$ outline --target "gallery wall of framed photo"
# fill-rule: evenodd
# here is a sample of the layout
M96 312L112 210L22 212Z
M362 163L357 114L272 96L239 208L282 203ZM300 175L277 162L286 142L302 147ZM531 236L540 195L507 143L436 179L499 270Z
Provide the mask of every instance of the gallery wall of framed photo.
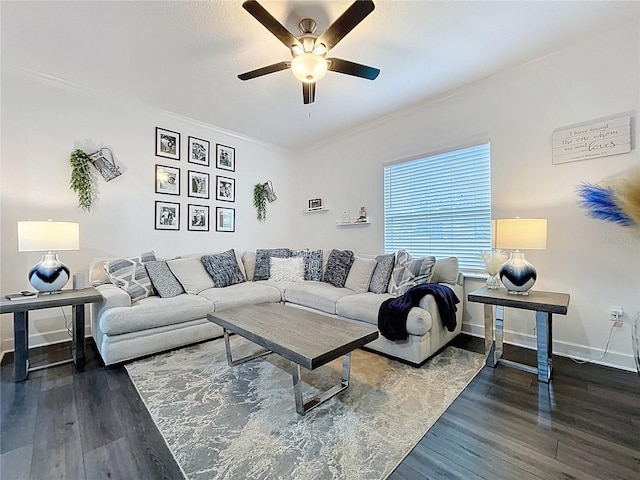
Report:
M158 197L155 202L155 230L179 231L184 223L188 231L206 232L210 231L210 221L214 222L215 232L235 232L235 190L236 186L233 174L236 168L234 147L215 143L215 163L211 161L211 141L187 135L186 146L182 146L182 133L156 126L155 133L155 156L157 157L155 165L155 192ZM184 191L189 200L185 206L180 200ZM215 189L215 193L209 193L212 185ZM182 160L186 159L186 165L181 167ZM215 218L211 220L211 213L215 213ZM184 181L184 188L180 187Z

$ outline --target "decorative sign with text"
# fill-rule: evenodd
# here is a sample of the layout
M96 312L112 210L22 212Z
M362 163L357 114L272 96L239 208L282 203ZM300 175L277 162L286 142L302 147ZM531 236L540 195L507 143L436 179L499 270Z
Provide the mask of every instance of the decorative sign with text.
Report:
M631 142L630 115L610 119L554 131L552 137L553 144L552 157L552 164L558 164L613 155L631 152Z

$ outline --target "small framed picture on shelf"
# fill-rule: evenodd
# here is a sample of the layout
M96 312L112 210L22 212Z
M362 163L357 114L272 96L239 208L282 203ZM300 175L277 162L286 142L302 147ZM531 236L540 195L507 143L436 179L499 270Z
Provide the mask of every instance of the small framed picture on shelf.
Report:
M188 173L188 196L190 197L203 198L208 199L210 195L209 194L209 174L207 173L193 171L189 170Z
M227 177L221 176L216 176L216 200L223 201L231 202L235 202L235 179Z
M235 171L235 148L219 144L216 144L216 167L220 169L231 171Z
M155 230L180 230L180 204L171 202L155 201Z
M315 199L311 199L308 201L309 209L318 209L322 207L322 200L319 198Z
M167 130L156 126L156 156L164 157L176 160L180 160L180 133Z
M188 139L188 162L208 167L210 163L210 145L209 141L204 140L189 136Z
M155 164L155 192L157 193L171 195L180 195L180 170L179 168Z
M223 232L235 232L235 208L216 207L216 231Z
M188 204L188 230L193 231L209 231L209 206Z

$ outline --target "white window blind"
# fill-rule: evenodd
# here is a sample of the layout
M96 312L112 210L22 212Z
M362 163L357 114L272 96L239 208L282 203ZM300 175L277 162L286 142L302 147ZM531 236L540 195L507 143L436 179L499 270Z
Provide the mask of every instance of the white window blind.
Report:
M480 252L491 250L491 199L490 144L486 143L422 158L385 166L384 173L385 250L388 254L404 248L414 257L430 255L440 258L451 256L458 256L461 270L484 270Z

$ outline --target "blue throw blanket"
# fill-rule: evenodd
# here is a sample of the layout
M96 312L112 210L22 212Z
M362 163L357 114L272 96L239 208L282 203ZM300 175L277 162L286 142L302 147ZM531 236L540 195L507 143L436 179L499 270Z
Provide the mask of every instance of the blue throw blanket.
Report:
M455 330L457 324L456 319L457 304L459 300L453 290L449 287L433 283L428 283L413 287L401 296L385 300L379 308L378 321L378 327L381 334L389 340L406 340L408 336L406 325L408 314L413 307L418 305L425 295L430 294L434 296L443 325L451 332Z

